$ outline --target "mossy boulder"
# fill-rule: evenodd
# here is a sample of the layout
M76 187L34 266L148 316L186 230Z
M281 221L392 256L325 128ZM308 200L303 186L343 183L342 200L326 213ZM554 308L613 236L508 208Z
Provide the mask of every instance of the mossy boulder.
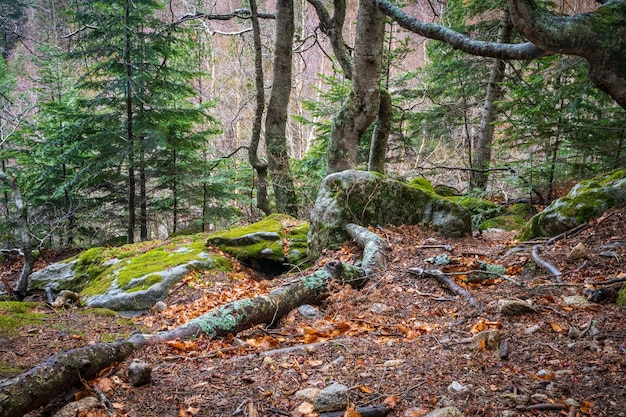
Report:
M528 223L523 227L518 236L521 241L543 236L548 237L557 235L587 222L591 219L599 216L608 208L626 202L626 170L619 170L609 174L596 177L594 179L582 181L572 188L566 196L555 200L541 212L532 217Z
M158 240L108 248L100 247L92 248L66 261L54 264L33 274L30 281L30 291L47 287L56 292L66 289L78 292L86 305L92 307L102 307L114 310L142 310L148 308L157 301L166 297L169 289L189 272L198 269L229 268L229 261L210 254L205 246L206 234L200 234L163 241Z
M313 259L317 258L325 247L334 247L349 238L343 227L348 223L354 223L365 226L415 224L430 227L447 237L458 237L471 233L471 221L469 211L460 205L442 198L434 193L431 188L420 184L415 185L392 179L374 172L349 170L329 175L322 183L311 216L311 223L308 236L308 254Z
M308 223L303 222L284 214L273 214L260 221L249 225L211 234L207 240L207 244L216 246L246 264L268 275L278 275L290 269L295 265L301 265L307 262L307 234L309 227Z

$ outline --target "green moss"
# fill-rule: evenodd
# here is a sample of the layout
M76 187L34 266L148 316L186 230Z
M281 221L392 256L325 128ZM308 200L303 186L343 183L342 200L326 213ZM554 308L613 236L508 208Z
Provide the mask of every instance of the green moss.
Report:
M530 217L536 214L537 210L532 204L526 203L518 203L514 204L510 207L510 211L513 215L526 217Z
M80 310L76 314L83 315L87 315L92 314L99 317L115 317L119 315L118 313L113 310L112 310L105 308L86 308L88 309Z
M619 306L626 307L626 283L622 285L622 287L618 293L618 297L616 303Z
M40 305L39 303L33 302L22 302L8 301L4 301L0 303L0 314L7 313L11 314L20 313L24 314Z
M11 364L0 362L0 377L5 378L11 378L20 374L29 369L25 367L23 367L15 366Z
M102 334L100 338L102 342L106 343L110 343L128 338L131 335L127 333L108 333L106 334Z
M42 325L45 323L46 318L46 314L35 311L33 311L41 305L35 302L22 302L6 301L4 302L0 302L0 335L10 335L17 334L23 326Z
M497 229L503 229L508 231L517 230L524 226L527 221L522 217L514 215L507 215L505 216L499 216L486 220L482 222L478 225L478 230Z
M135 282L136 283L131 282L123 288L129 293L148 289L154 285L159 283L163 281L163 276L156 274L151 274L143 279Z
M434 193L436 193L434 188L430 181L422 177L418 177L411 179L408 183L409 186L417 188L426 191Z

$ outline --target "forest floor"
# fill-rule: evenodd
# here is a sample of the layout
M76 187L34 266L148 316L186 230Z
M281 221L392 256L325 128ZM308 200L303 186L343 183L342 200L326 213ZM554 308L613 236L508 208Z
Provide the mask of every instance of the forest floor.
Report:
M416 227L389 227L372 230L387 240L392 249L386 270L374 274L364 288L335 287L323 305L313 308L318 317L308 318L297 310L270 327L258 326L225 340L198 339L161 344L137 352L133 358L107 370L99 379L90 382L110 401L109 415L138 417L151 416L305 416L310 409L293 394L304 388L322 388L335 381L349 387L349 403L358 407L384 403L393 409L388 416L422 416L436 408L451 405L463 410L466 416L626 416L626 309L614 306L615 292L609 292L607 301L592 304L580 298L596 287L618 289L621 284L595 287L590 283L626 277L626 207L619 207L592 222L585 231L543 246L541 256L564 272L558 280L537 267L531 259L529 246L517 245L511 232L489 231L475 237L448 239ZM172 328L225 302L262 294L294 278L294 274L264 281L242 265L235 271L214 276L202 273L191 274L170 292L166 311L145 313L132 319L84 312L81 308L58 310L42 307L44 326L34 324L9 337L0 337L0 361L26 369L59 351L130 334L133 330L156 331ZM441 287L436 280L408 272L414 267L440 269L450 275L480 303L479 308ZM153 366L152 382L138 388L127 383L126 370L133 359ZM513 298L533 301L537 313L506 315L499 313L498 300ZM479 261L505 266L506 276L490 275L484 281L468 282L469 271L479 268ZM348 243L337 251L324 254L317 267L332 259L353 262L361 257L357 248ZM473 343L476 332L499 329L499 348L491 349L490 343ZM572 259L570 251L581 242L584 246L584 258ZM5 264L3 273L14 276L19 270L18 264ZM51 415L51 407L28 414L32 416ZM96 416L107 415L97 409L79 415ZM447 258L451 263L441 266L429 263Z

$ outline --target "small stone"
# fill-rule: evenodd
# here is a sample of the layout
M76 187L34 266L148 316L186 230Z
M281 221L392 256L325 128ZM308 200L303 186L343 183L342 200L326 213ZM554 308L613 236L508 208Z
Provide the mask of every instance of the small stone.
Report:
M152 368L144 362L137 362L133 361L129 366L127 372L127 377L130 384L136 387L148 384L151 380L151 376Z
M390 310L391 309L388 305L381 303L375 303L370 307L370 311L377 314L384 313Z
M567 296L563 297L563 300L567 305L572 306L581 307L590 305L590 303L587 299L587 298L581 295L576 295L572 296Z
M448 391L452 393L456 393L460 394L468 392L468 388L460 383L456 381L453 381L447 388Z
M571 408L578 407L580 407L580 405L575 399L571 398L567 398L565 402L566 405Z
M263 365L271 365L275 363L274 359L268 356L265 356L263 359Z
M573 247L569 254L568 258L571 260L585 259L588 258L588 254L587 249L583 243L579 242L578 244Z
M320 316L319 310L315 307L311 305L307 304L305 304L298 307L298 312L303 316L307 318L312 318L310 319L316 318Z
M493 350L497 349L499 345L501 337L501 332L497 329L490 329L478 333L472 337L470 345L473 350L483 350L481 349Z
M458 408L454 407L446 407L444 408L436 409L429 413L425 416L423 417L464 417L464 415Z
M329 411L344 410L348 405L348 387L342 384L337 383L333 383L320 391L315 398L313 403L315 411L319 413Z
M161 312L166 310L167 309L167 305L165 302L161 301L157 301L152 307L152 310L156 312Z
M517 299L503 299L498 301L498 309L501 314L507 316L517 316L525 314L534 313L537 311L535 306L529 302Z
M79 400L68 403L54 414L53 417L73 417L77 415L87 415L87 413L84 414L79 412L84 412L92 410L100 405L100 401L92 396L88 396L90 397L85 397Z
M541 326L538 324L536 324L524 330L524 332L527 336L528 335L532 334L540 330Z
M389 360L385 361L383 365L386 367L394 367L400 365L405 362L405 360L399 359L395 359L393 360Z
M503 410L505 411L501 411L498 415L498 417L517 417L517 412L510 410Z
M309 388L302 389L297 391L294 395L295 398L299 400L306 401L310 403L312 403L320 391L318 388L309 387Z

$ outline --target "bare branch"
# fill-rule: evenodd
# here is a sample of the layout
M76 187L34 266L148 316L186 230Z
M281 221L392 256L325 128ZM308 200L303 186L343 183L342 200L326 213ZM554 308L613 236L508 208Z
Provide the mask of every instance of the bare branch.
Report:
M529 42L517 44L491 42L476 40L448 28L439 24L423 22L416 18L407 14L400 8L392 4L387 0L370 0L375 2L381 11L398 23L403 28L428 38L445 42L455 48L467 53L475 55L503 59L533 59L552 54L551 52L542 50L534 44Z
M251 19L252 15L250 9L236 9L229 13L223 14L211 14L202 12L190 13L183 16L170 24L174 25L190 20L200 19L209 20L219 20L223 21L230 20L235 18L246 19ZM267 19L274 19L276 18L275 14L271 13L258 13L258 18Z

